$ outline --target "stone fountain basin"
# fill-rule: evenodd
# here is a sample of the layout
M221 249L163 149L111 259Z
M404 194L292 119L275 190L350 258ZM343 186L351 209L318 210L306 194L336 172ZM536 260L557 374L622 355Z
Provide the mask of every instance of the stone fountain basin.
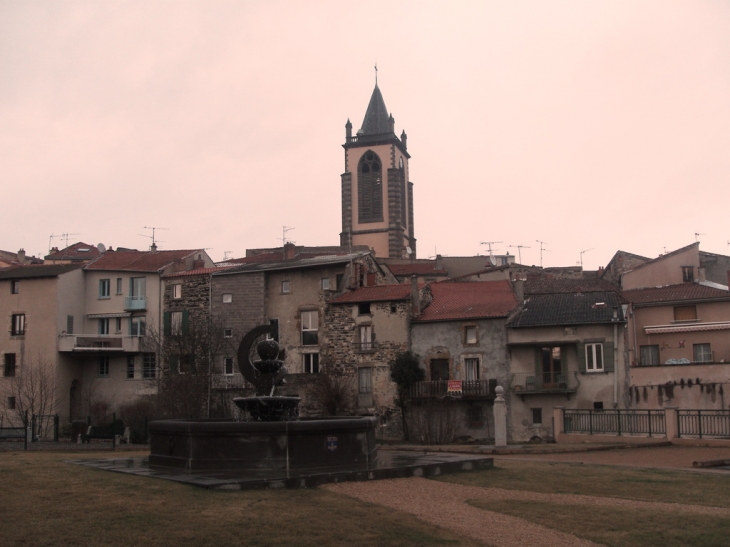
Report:
M289 478L315 473L349 471L374 469L377 464L377 450L375 444L375 429L379 419L375 417L345 417L281 422L243 422L228 420L162 420L149 423L150 445L149 468L168 468L191 473L201 471L243 471L252 476L280 476Z

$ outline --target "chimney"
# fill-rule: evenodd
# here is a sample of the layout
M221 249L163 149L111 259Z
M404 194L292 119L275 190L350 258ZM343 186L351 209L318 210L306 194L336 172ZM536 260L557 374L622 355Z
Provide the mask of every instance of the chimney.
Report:
M205 267L205 260L202 259L202 255L200 253L195 260L193 262L193 269L198 270L196 269L201 269Z
M442 255L438 254L436 256L435 270L439 270L443 269L443 266Z
M294 243L288 242L284 245L283 249L284 259L293 259L295 256L296 247Z
M21 264L25 264L26 262L26 258L24 249L21 248L18 252L17 255L17 261Z
M518 303L524 302L524 281L521 279L516 279L513 283L514 292Z
M698 270L698 282L702 282L706 281L706 271L704 267L699 267Z
M155 253L157 252L157 247L156 243L153 242L151 246L150 247L150 252Z
M413 317L417 317L420 313L420 303L418 285L418 278L414 274L411 278L411 291L412 309Z

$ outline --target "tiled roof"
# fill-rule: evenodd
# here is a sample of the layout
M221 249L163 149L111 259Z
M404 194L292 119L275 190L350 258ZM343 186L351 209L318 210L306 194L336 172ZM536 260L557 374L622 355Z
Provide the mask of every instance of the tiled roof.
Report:
M41 278L54 277L80 268L84 265L79 263L77 264L54 264L48 265L38 264L34 265L12 266L0 269L0 279L20 279Z
M343 304L369 302L406 300L410 298L411 292L411 284L395 284L393 285L381 285L369 287L361 287L356 290L342 294L330 302L333 304Z
M524 295L580 293L594 292L617 291L621 290L618 286L606 280L595 278L552 278L544 276L529 276L524 285Z
M690 283L685 283L660 287L646 288L627 290L622 292L624 298L634 304L641 304L680 301L703 300L730 300L730 292L698 283Z
M341 264L361 258L370 253L366 252L362 252L344 255L329 255L273 261L257 262L245 264L237 264L223 272L217 274L222 275L263 271L294 269L323 266L334 264Z
M448 272L444 268L435 269L436 261L432 261L430 262L419 262L399 264L394 264L388 263L386 265L395 276L420 275L448 275Z
M232 265L227 266L220 266L205 268L200 268L186 271L176 272L161 276L166 279L182 277L186 277L202 275L209 275L216 272L226 270L232 267Z
M512 309L517 306L517 301L509 281L504 280L498 281L472 282L449 282L433 283L429 285L432 295L432 301L422 312L416 320L420 322L473 319L496 317L506 317Z
M526 300L520 312L509 322L508 327L548 326L555 325L571 325L591 323L611 323L613 318L614 307L617 308L619 319L622 319L621 305L623 301L616 292L592 292L590 293L535 295Z
M101 254L98 248L94 245L90 245L83 242L78 242L61 250L49 254L44 257L47 260L91 260L97 257Z
M164 250L162 251L108 251L103 254L97 259L86 265L85 270L129 271L150 272L158 272L173 264L175 261L187 258L195 253L200 253L204 250Z
M363 135L382 134L392 132L389 120L389 115L381 93L376 83L361 127Z

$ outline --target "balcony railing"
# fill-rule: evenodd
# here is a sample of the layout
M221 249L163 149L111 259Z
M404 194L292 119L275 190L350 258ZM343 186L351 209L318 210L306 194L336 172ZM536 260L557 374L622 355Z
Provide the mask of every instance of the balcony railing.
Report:
M417 382L409 391L408 396L413 399L443 398L448 396L466 399L493 399L495 396L495 391L497 384L497 379L483 379L479 380L461 380L459 385L451 384L451 390L448 380ZM454 389L458 387L462 388L460 390Z
M547 372L541 374L519 373L513 374L511 386L513 391L520 395L535 393L568 393L575 392L577 388L577 384L572 374L565 372L558 373L554 372Z
M60 335L58 343L58 351L63 352L84 352L88 353L99 352L103 353L112 352L139 352L141 337L133 336L109 335Z
M146 296L128 296L124 298L124 309L128 311L145 310L147 306L147 301Z
M376 351L380 349L380 347L378 343L374 341L367 342L357 342L353 344L355 353L371 353Z

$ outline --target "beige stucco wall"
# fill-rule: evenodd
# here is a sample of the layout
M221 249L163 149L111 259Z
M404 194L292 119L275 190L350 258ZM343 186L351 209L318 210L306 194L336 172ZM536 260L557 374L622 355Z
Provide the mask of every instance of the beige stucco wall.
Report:
M630 289L659 286L678 284L683 282L682 266L694 266L694 279L698 280L700 262L699 257L699 245L694 245L675 255L667 256L662 259L624 274L621 281L622 289Z
M563 350L561 354L562 369L568 377L568 385L576 385L576 392L571 394L559 393L527 395L512 391L508 406L512 430L512 440L519 442L527 441L534 436L548 438L553 436L553 406L561 406L577 409L592 409L597 402L601 402L606 409L614 407L614 384L616 388L616 403L618 408L627 408L629 404L627 389L628 380L624 349L625 323L617 323L613 372L580 372L578 354L578 342L614 342L614 326L610 324L584 325L569 327L518 328L507 329L510 348L510 372L514 374L536 374L536 352L542 346L560 346ZM532 422L532 411L535 407L542 410L542 421L539 425Z

